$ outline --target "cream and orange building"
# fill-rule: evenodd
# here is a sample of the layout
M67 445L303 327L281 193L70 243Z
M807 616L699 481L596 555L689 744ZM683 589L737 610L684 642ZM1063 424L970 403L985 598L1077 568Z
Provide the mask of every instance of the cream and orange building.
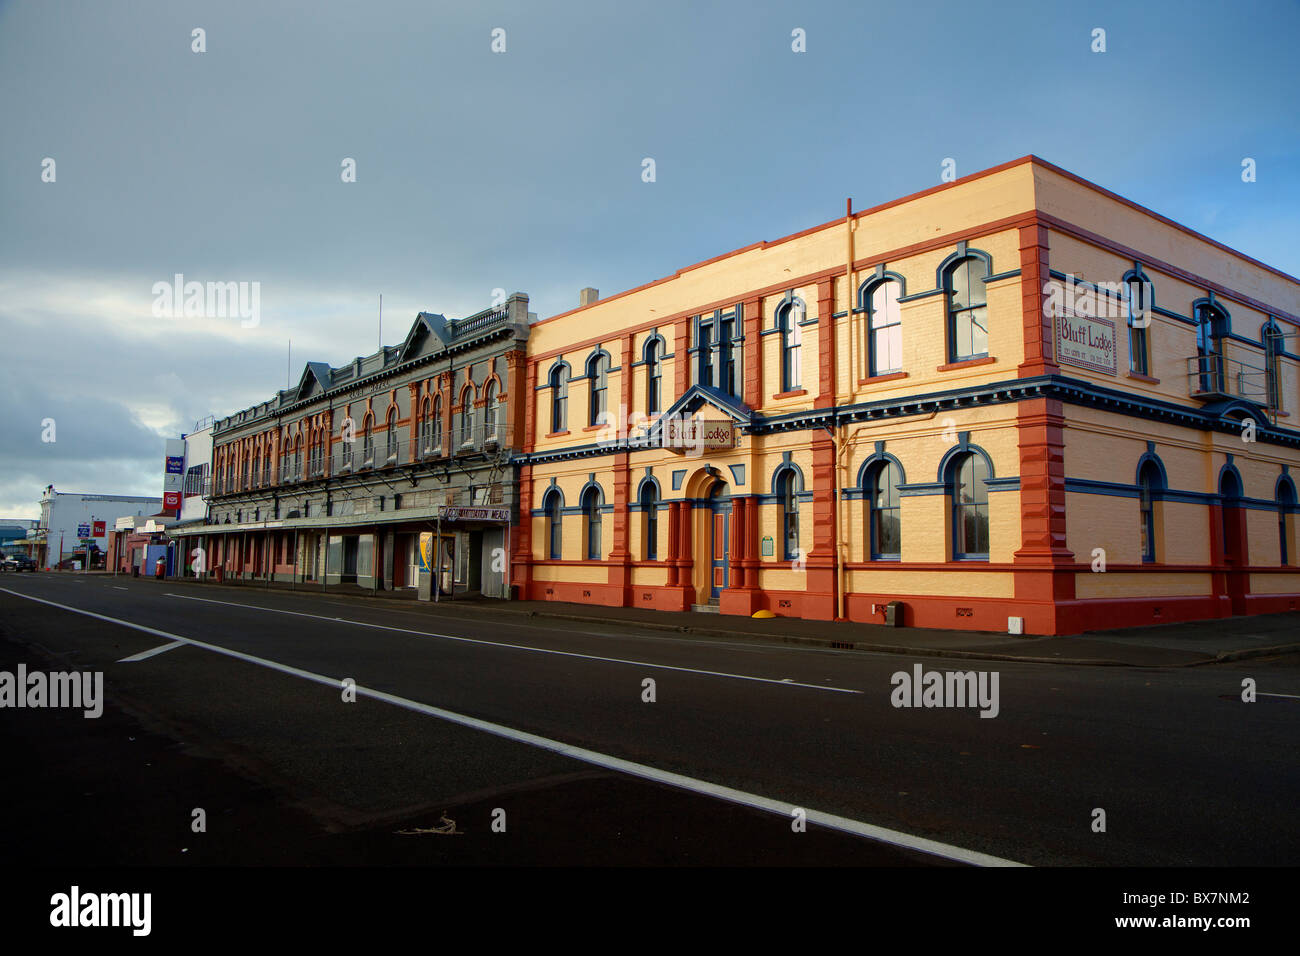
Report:
M905 624L1042 634L1293 609L1300 594L1294 515L1300 458L1300 281L1034 157L1026 157L896 201L681 269L673 275L604 299L587 290L580 308L533 323L527 343L518 517L510 575L522 598L614 605L881 622L894 601Z

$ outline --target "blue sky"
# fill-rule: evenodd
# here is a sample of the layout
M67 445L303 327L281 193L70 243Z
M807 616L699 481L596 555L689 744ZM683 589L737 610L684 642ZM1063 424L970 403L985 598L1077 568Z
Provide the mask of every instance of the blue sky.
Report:
M339 364L376 346L377 295L384 293L385 342L398 342L419 309L459 316L487 307L496 288L525 291L542 317L573 307L587 284L608 295L749 243L778 237L841 215L845 196L860 209L938 184L942 160L952 157L961 176L1031 152L1295 276L1300 272L1295 226L1300 205L1300 74L1293 48L1300 33L1300 3L1113 3L615 3L63 2L0 2L0 324L8 410L0 429L0 516L33 516L44 484L72 491L160 494L161 438L268 397L284 383L286 339L294 339L294 379L307 359ZM253 329L229 319L153 318L152 285L182 272L189 280L261 282L261 323ZM42 444L40 421L58 421L58 442ZM357 183L339 181L344 157L357 160ZM1241 182L1242 158L1257 161L1257 182ZM641 182L642 158L655 158L657 181ZM206 53L191 52L193 28L206 30ZM506 53L491 52L492 29L505 29ZM791 52L793 29L806 31L807 53ZM41 182L43 158L56 160L56 182ZM1106 30L1106 53L1092 53L1092 30Z

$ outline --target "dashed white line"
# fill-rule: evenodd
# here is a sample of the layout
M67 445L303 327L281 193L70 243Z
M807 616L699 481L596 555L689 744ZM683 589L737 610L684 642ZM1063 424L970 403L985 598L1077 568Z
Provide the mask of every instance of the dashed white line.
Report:
M830 692L850 694L863 694L862 690L798 682L788 679L774 679L624 659L619 659L531 646L484 640L373 623L274 608L208 599L167 592L168 596L180 599L300 617L369 628L500 648L579 658L588 660L683 672L791 687L798 687Z
M807 822L918 852L973 865L1018 867L1024 864L813 809L796 807L792 804L622 759L362 686L356 684L355 691L359 695L594 765L655 782L790 818L795 809L803 809ZM342 685L340 680L263 658L78 608L0 588L5 593L207 650L336 689Z

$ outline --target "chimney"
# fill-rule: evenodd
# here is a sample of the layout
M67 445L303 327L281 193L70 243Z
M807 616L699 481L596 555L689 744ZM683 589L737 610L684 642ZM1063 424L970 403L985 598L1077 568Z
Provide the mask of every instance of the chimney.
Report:
M596 288L587 287L580 290L580 308L594 303L599 299L599 292Z

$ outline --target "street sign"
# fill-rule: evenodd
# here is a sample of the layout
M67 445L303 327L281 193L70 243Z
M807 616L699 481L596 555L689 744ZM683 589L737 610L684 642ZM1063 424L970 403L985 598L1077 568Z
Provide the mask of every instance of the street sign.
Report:
M88 523L79 523L77 534L79 538L87 538L91 536L91 525Z

